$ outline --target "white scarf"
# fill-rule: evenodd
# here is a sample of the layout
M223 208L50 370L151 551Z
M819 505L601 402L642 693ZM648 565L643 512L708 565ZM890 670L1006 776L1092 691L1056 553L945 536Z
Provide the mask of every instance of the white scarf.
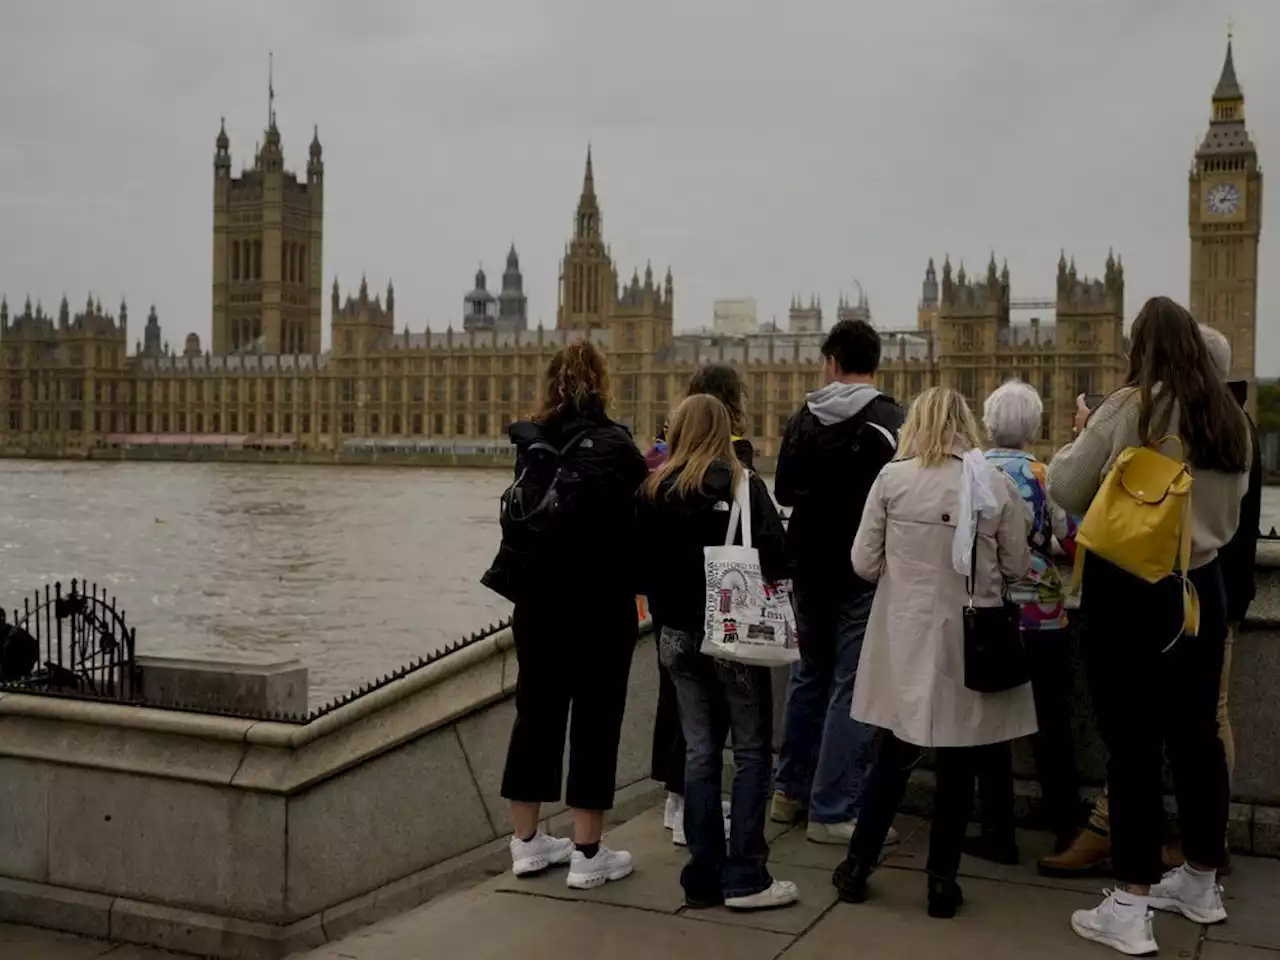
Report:
M993 490L991 467L979 449L968 450L961 458L962 470L959 498L959 510L951 549L953 566L957 572L967 577L973 575L971 568L978 518L994 519L999 514L999 506Z

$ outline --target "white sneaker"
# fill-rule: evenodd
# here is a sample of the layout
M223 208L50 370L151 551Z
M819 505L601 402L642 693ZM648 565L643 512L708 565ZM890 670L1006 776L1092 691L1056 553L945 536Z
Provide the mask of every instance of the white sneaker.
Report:
M680 820L676 821L671 831L673 844L677 846L683 847L687 846L687 837L683 821L683 817Z
M1216 874L1205 875L1194 873L1185 864L1166 873L1160 883L1151 888L1148 899L1152 908L1164 911L1180 913L1189 920L1199 924L1216 924L1227 920L1227 915L1222 898L1222 887L1216 883Z
M599 887L610 881L617 881L625 878L633 872L633 864L631 854L625 851L613 851L601 845L595 857L588 858L575 848L571 854L570 867L566 883L569 888L583 890Z
M683 819L684 797L674 793L667 793L663 816L664 828L672 831Z
M810 842L833 845L847 845L851 839L856 829L856 820L847 822L830 824L811 822L806 827L806 837ZM899 835L891 825L884 841L885 845L892 845L899 843Z
M730 910L747 911L770 909L786 906L796 903L799 898L798 887L794 882L774 879L769 888L750 895L726 898L723 905Z
M513 836L509 845L513 863L513 873L518 877L526 877L538 874L552 866L568 862L574 849L573 841L566 839L552 838L540 829L530 841L524 841Z
M1109 890L1105 900L1095 909L1074 911L1071 920L1072 929L1081 937L1110 947L1126 955L1135 956L1154 954L1159 950L1153 933L1152 912L1147 905L1146 898L1134 897L1121 891Z

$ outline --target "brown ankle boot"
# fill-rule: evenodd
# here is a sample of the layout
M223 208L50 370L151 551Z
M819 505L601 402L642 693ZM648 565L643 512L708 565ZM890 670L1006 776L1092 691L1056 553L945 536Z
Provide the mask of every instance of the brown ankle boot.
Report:
M1038 870L1041 875L1052 877L1070 877L1087 875L1104 870L1109 866L1111 851L1110 837L1087 827L1080 832L1067 850L1063 853L1044 857L1038 861Z

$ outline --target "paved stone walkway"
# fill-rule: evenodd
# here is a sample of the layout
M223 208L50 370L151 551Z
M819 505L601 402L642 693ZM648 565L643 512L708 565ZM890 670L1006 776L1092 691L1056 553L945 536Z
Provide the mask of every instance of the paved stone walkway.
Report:
M904 841L872 880L873 900L858 906L837 903L829 877L844 850L807 843L801 831L772 827L771 868L777 877L797 881L803 894L800 905L771 913L734 914L724 910L687 911L676 878L685 853L672 846L656 809L611 831L608 842L635 853L638 866L632 878L589 892L569 891L562 870L527 882L506 876L446 897L301 956L298 960L484 960L517 956L524 960L560 960L575 955L679 960L773 960L785 952L787 960L812 960L850 955L888 960L929 957L1011 960L1120 956L1074 936L1067 921L1073 909L1096 905L1106 880L1054 880L1038 877L1030 864L1048 845L1047 835L1021 833L1024 866L1002 867L966 858L962 868L966 904L956 921L932 921L924 910L928 825L904 816L899 822ZM1280 960L1280 861L1240 858L1227 885L1228 923L1207 930L1175 916L1159 915L1155 924L1162 957L1187 960ZM173 955L0 925L0 958L19 960L160 960Z

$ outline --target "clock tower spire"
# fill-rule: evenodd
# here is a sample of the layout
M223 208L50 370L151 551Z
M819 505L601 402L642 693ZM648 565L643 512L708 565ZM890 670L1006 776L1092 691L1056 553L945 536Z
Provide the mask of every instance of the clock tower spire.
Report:
M1255 375L1258 244L1261 230L1262 180L1257 154L1245 125L1245 95L1236 73L1231 29L1220 76L1212 96L1209 128L1196 154L1189 179L1190 307L1194 317L1223 331L1232 347L1232 378L1250 382L1249 411L1257 409L1253 385Z

